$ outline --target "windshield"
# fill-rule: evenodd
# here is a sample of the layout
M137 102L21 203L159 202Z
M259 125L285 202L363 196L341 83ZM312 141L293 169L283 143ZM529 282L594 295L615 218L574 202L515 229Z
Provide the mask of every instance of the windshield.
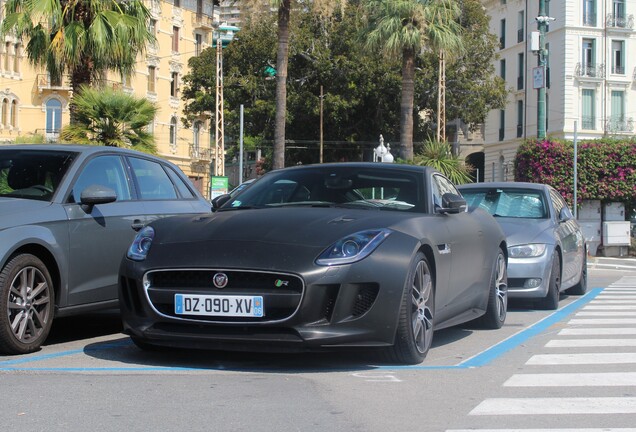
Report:
M324 207L328 206L349 207L403 211L423 211L424 206L419 198L421 188L415 174L396 170L372 170L367 167L361 168L347 166L341 167L304 167L300 169L283 170L271 172L222 206L222 210L259 207L304 206Z
M76 154L71 152L39 150L0 150L0 197L14 197L47 201L51 199Z
M470 207L479 207L487 211L494 216L516 218L526 218L543 219L548 217L547 207L542 193L538 190L522 189L488 188L490 189L466 189L461 191L467 202Z

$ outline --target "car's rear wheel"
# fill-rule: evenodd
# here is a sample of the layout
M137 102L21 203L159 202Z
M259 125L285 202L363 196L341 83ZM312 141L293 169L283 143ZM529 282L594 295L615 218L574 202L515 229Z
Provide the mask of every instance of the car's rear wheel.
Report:
M583 257L583 261L582 266L580 279L578 283L566 291L568 294L575 295L584 295L587 291L587 253L585 252Z
M560 259L555 251L552 258L552 264L547 295L538 301L538 307L547 310L554 310L558 308L560 294L561 278L561 270Z
M392 361L408 364L416 364L422 362L426 356L432 343L434 327L434 285L429 263L424 254L418 252L413 262L404 292L400 309L398 326L394 345L387 351L387 357Z
M499 249L491 277L488 302L486 312L478 321L483 327L491 329L498 329L502 327L505 322L507 314L507 307L508 301L507 288L508 284L507 279L507 263L503 251Z
M37 351L46 339L50 331L53 318L54 296L53 284L49 273L43 262L32 254L20 254L10 260L0 273L0 351L10 354L23 354Z

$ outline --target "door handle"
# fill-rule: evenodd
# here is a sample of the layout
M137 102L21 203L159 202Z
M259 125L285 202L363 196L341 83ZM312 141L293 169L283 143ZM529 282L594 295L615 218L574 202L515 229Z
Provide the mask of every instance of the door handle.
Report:
M144 227L144 223L140 220L139 219L135 219L132 224L131 226L133 230L138 231L142 228Z

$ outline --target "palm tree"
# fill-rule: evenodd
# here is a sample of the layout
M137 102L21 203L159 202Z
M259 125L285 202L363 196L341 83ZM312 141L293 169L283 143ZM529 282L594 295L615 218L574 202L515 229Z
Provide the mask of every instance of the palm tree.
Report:
M400 107L400 141L399 158L407 160L413 160L413 124L415 59L424 48L437 52L443 51L447 53L462 50L461 27L457 20L462 12L457 0L363 0L365 15L364 43L368 49L382 52L388 56L402 59L402 87Z
M102 78L105 71L117 71L123 76L129 76L133 73L137 55L145 51L146 44L154 41L154 37L148 29L149 11L141 0L7 0L5 7L6 17L2 23L1 34L13 34L20 38L28 38L26 49L27 56L32 66L44 68L50 75L51 80L59 82L64 75L70 75L70 82L75 95L82 84L89 84Z
M346 0L316 0L308 4L298 0L270 0L270 5L277 9L278 17L277 23L278 27L278 33L276 67L276 99L272 169L284 168L285 164L285 137L286 115L287 83L289 48L290 21L292 5L296 3L303 3L302 7L310 6L315 11L323 16L327 16L333 13L337 6L346 4ZM247 0L241 5L249 13L263 12L261 1L257 0Z
M446 142L440 141L426 140L419 153L414 156L413 160L413 164L423 166L431 166L448 177L453 183L458 184L471 183L472 179L470 175L471 166L466 165L457 155L452 154L450 148Z
M60 134L60 139L64 142L126 147L153 154L157 152L153 134L147 131L147 126L154 118L158 110L156 105L144 98L139 98L120 91L109 88L91 88L87 86L82 86L71 102L77 121L64 127Z

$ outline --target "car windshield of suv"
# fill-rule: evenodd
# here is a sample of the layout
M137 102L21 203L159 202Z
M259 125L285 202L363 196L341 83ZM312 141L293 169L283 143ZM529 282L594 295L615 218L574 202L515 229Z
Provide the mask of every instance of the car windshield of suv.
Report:
M72 152L37 150L12 150L0 150L0 197L10 197L48 201L52 198L57 188L77 153Z
M466 189L461 191L469 207L479 207L498 217L523 218L543 219L548 217L547 206L540 191L527 189L514 189L490 188L488 189Z
M396 170L373 170L366 168L357 168L318 167L313 169L285 170L278 172L273 172L259 180L223 206L221 210L290 206L337 207L350 207L372 209L406 211L422 211L424 207L422 200L418 198L420 188L415 174Z

